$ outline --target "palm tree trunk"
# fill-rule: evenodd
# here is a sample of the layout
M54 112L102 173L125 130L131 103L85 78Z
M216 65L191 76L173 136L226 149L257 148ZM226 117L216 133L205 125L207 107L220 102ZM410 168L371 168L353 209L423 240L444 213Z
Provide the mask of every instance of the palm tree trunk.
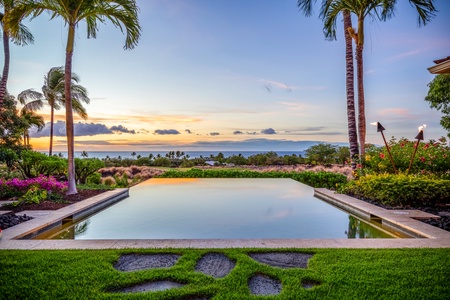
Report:
M359 156L358 145L358 138L356 124L355 102L354 95L354 72L353 55L352 38L348 32L348 28L352 28L351 16L349 11L343 11L344 21L344 27L346 50L346 83L347 105L348 129L349 143L351 162L352 169L356 169L356 160Z
M50 139L49 152L49 156L52 156L52 152L53 138L53 133L54 117L54 109L52 105L51 109L51 113L50 128Z
M363 44L358 43L356 47L357 76L358 82L358 121L360 148L360 153L361 159L364 159L365 151L366 122L365 113L365 100L364 96L363 69Z
M75 24L69 24L69 28L67 46L66 51L65 74L65 90L66 122L67 145L68 149L68 187L67 194L77 194L75 178L74 148L74 136L73 115L72 106L71 87L72 63L75 29Z
M9 74L10 56L9 41L9 37L7 33L3 29L3 35L4 55L4 66L2 76L0 83L0 108L4 107L3 106L4 99L6 94L6 87Z

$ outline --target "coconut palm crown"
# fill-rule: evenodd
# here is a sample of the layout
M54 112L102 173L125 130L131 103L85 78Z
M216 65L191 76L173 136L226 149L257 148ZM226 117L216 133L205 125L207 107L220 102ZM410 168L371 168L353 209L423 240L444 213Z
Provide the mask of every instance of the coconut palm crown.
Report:
M64 67L52 67L44 78L44 84L42 87L42 93L29 89L22 92L18 95L18 99L21 104L25 106L22 109L34 111L41 109L47 103L50 107L50 136L49 155L52 155L53 136L54 114L54 110L59 110L61 106L65 106L64 87ZM84 87L78 84L79 78L77 74L73 73L72 76L71 92L72 98L72 109L82 118L86 120L88 116L86 110L81 103L82 102L89 104L91 99L88 96L87 91Z
M15 36L11 37L7 30L5 30L5 16L14 6L17 1L15 0L0 0L0 6L3 7L3 12L0 12L0 23L3 31L2 34L3 45L4 55L4 63L3 70L0 82L0 109L3 109L3 104L7 89L7 83L9 75L10 61L10 49L9 45L10 39L14 44L23 46L34 42L33 36L26 26L20 23L18 24L17 33Z
M74 147L74 133L71 90L70 88L72 71L72 60L74 48L75 31L83 20L87 24L87 38L96 38L99 23L105 23L109 20L112 24L126 34L125 44L124 49L131 49L136 46L140 37L141 29L138 19L138 15L139 9L136 4L136 0L21 0L15 7L6 18L7 27L13 37L18 33L20 21L27 17L35 18L40 15L45 11L50 12L50 20L58 17L63 19L68 28L68 34L66 47L65 70L66 124L68 155L68 189L67 194L77 194L75 178Z

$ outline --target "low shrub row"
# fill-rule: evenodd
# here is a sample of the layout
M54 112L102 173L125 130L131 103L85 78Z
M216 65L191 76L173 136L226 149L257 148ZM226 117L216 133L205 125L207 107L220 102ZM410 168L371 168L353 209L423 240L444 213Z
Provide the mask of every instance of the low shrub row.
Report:
M293 172L260 172L244 170L245 171L233 170L202 170L193 168L187 171L182 171L170 170L157 177L164 178L290 178L316 188L321 188L336 189L337 186L347 183L347 177L341 174L326 172L299 172L301 173Z
M411 206L418 207L426 205L446 204L450 203L450 180L440 179L427 176L419 176L399 174L400 175L388 174L381 174L377 175L367 175L359 178L339 187L338 192L357 197L375 201L385 205L394 206Z

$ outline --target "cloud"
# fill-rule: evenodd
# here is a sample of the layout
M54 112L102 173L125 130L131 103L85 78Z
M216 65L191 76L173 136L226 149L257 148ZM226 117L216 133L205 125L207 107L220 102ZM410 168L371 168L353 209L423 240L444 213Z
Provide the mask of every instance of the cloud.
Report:
M312 105L303 103L295 102L277 102L277 103L285 106L290 110L305 110L309 108L314 107Z
M140 129L139 129L138 133L147 134L149 133L149 131L143 128L142 128Z
M185 132L189 134L192 134L191 130L187 129L185 129Z
M248 135L256 135L259 133L255 132L247 132Z
M118 126L113 126L109 128L111 131L116 132L125 133L136 134L136 131L134 130L130 130L125 127L121 125L116 125Z
M177 130L173 129L168 129L170 130L165 129L161 130L162 129L158 129L154 131L154 134L161 135L177 135L181 133Z
M270 134L268 135L272 134L276 134L276 131L275 130L271 128L269 128L261 130L261 134Z
M240 135L244 133L241 131L234 131L233 134L236 135Z
M216 132L211 132L210 135L212 136L216 136L220 135L220 133Z
M418 54L422 52L419 50L414 50L412 51L411 51L399 54L395 56L389 58L385 61L389 62L401 60Z
M117 125L112 127L107 127L106 125L98 123L85 123L79 122L74 124L74 136L91 136L104 134L125 133L135 134L136 132L134 130L130 130L125 127L121 125ZM50 124L51 123L47 122L43 130L38 132L36 128L30 128L30 137L46 137L50 135ZM64 121L57 121L53 127L53 133L55 137L62 136L66 136L66 126Z

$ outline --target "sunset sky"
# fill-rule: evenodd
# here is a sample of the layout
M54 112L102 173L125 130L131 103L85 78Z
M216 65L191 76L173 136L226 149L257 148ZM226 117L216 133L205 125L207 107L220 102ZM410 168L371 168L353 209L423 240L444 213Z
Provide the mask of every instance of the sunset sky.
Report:
M87 39L85 25L81 24L77 29L72 70L81 78L80 84L88 89L92 104L86 106L89 116L87 121L76 118L76 151L228 150L299 150L296 141L348 142L345 85L345 50L342 22L339 18L337 41L325 40L317 4L313 16L308 18L298 11L295 0L137 0L143 34L135 50L123 50L125 36L110 23L100 24L97 39ZM386 129L385 136L414 139L419 125L426 124L425 139L436 139L447 134L438 123L442 114L430 108L424 99L428 90L427 84L435 77L426 70L436 60L450 55L450 0L437 0L436 5L439 12L429 25L419 28L415 11L407 1L398 1L395 17L385 22L366 20L364 60L365 67L366 116L368 122L379 121ZM24 21L35 37L35 43L24 47L11 45L11 65L8 90L13 96L30 87L40 92L45 76L51 67L64 65L67 28L61 19L49 20L51 16L45 13L33 20ZM57 112L55 151L65 151L64 110ZM48 126L42 133L32 133L31 143L35 150L48 150ZM381 144L382 140L375 127L368 126L367 142ZM40 112L49 122L49 108Z

